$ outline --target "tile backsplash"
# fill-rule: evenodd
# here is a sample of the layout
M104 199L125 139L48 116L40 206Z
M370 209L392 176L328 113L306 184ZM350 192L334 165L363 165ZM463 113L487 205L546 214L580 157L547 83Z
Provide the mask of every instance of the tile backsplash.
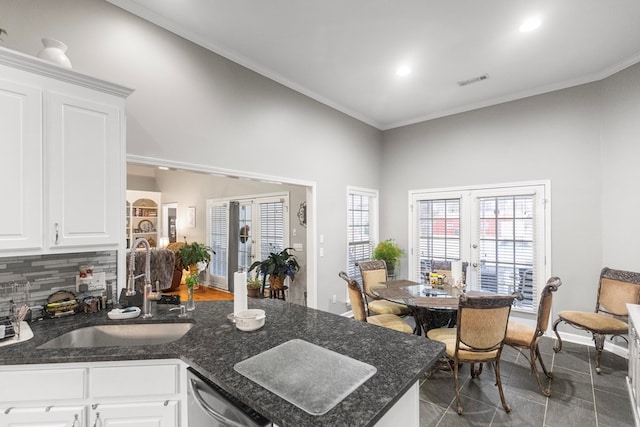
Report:
M107 284L117 282L117 251L101 251L99 252L72 253L32 256L8 257L0 258L0 316L7 315L9 311L9 300L13 298L18 303L24 302L24 293L18 292L14 294L12 290L12 283L22 284L27 280L30 284L30 305L44 304L48 296L54 292L62 289L75 291L76 275L78 274L80 265L92 265L94 272L105 272Z

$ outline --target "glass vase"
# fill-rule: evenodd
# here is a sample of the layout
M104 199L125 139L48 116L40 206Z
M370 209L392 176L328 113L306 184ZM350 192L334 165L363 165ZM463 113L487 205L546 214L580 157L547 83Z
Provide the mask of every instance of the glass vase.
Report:
M186 304L187 311L191 311L195 310L194 292L194 288L192 287L188 287L188 294L187 292L188 297L187 302L187 306Z

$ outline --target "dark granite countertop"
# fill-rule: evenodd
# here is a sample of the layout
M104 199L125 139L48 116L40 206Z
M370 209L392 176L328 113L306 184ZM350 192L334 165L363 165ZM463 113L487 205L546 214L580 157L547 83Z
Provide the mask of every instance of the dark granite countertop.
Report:
M245 332L236 329L226 316L233 311L233 301L196 302L196 309L188 318L182 319L177 316L177 311L169 312L170 305L158 305L153 319L109 320L105 311L94 314L81 313L65 318L44 320L30 324L35 336L31 340L0 348L0 364L27 364L176 358L180 359L280 426L344 425L355 426L367 426L375 424L393 405L426 371L444 351L443 345L418 336L400 333L329 313L276 300L249 299L249 308L264 308L267 316L265 326L257 331ZM301 339L375 366L378 372L325 415L313 416L275 395L233 370L236 363L295 338ZM194 322L195 326L184 336L168 345L119 347L51 349L36 349L39 345L68 331L84 326L123 323L180 322Z

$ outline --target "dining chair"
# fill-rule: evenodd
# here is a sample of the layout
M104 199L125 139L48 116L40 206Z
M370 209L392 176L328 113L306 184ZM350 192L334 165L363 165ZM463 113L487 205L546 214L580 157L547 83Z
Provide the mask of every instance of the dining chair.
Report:
M557 329L560 323L564 322L576 328L587 331L592 334L596 350L596 370L597 374L601 373L600 363L606 335L613 337L628 334L628 312L626 304L640 304L640 273L611 269L606 267L601 270L595 309L595 312L577 311L561 311L553 325L553 329L557 337L557 345L553 347L556 353L562 350L562 341Z
M381 260L371 260L369 261L361 261L354 263L360 270L363 286L365 302L368 314L392 314L402 316L410 314L410 309L405 305L381 299L371 292L372 288L381 283L387 281L387 269L385 261Z
M489 362L494 366L496 381L503 408L507 413L512 410L505 400L500 373L500 359L505 339L508 320L515 295L470 296L463 294L459 300L456 328L439 328L428 331L427 338L442 342L446 347L445 353L450 368L453 372L457 410L458 414L462 416L463 410L460 398L459 371L461 364L470 362L472 379L478 377L481 371L474 368L474 364Z
M559 277L550 277L542 291L538 307L536 326L534 327L515 321L509 319L505 341L505 344L518 350L530 363L531 374L535 375L537 381L542 393L546 396L550 396L551 393L550 388L545 388L537 368L536 361L539 363L545 375L549 378L553 378L553 374L548 371L541 357L539 346L539 340L545 333L548 327L551 313L553 294L562 283ZM529 349L529 357L522 352L523 349Z
M402 332L409 333L413 333L413 328L397 315L388 313L368 316L365 308L363 292L358 282L352 279L342 270L338 276L347 282L349 298L351 303L354 319L375 325Z

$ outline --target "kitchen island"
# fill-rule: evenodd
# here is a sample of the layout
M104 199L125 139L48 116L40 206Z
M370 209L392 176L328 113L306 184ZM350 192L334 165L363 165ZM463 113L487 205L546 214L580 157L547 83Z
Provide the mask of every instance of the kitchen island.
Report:
M105 311L92 314L81 313L65 318L44 320L30 324L35 335L30 341L0 348L0 365L11 365L161 359L180 359L240 400L280 426L344 425L355 426L373 426L414 385L443 353L444 345L414 335L400 333L329 313L277 300L250 299L248 307L265 309L267 318L265 326L257 331L241 332L226 318L233 310L233 301L196 302L196 310L187 318L179 318L176 311L169 312L170 305L158 305L152 319L109 320ZM235 364L293 339L300 339L374 366L378 370L374 375L324 415L314 416L279 397L235 371ZM53 338L80 327L104 324L155 322L194 322L194 327L181 338L168 344L119 347L43 349L37 347Z

